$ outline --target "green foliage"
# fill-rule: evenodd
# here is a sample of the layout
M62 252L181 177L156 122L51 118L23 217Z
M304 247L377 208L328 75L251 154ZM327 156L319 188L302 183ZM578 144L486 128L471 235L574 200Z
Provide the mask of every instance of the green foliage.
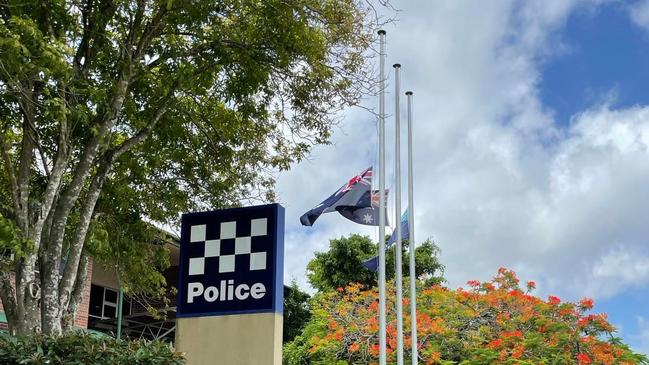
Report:
M440 249L432 240L428 239L415 248L415 271L417 278L423 279L425 286L438 285L442 284L445 280L443 276L445 267L440 263L439 258L441 253ZM403 254L405 266L404 271L406 276L409 271L409 261L405 252L409 243L406 239L404 242L404 254ZM395 255L389 255L387 259L391 259Z
M319 291L335 290L335 288L344 287L350 283L355 282L360 283L366 286L372 286L376 280L374 273L368 270L362 265L363 261L375 255L376 253L376 246L368 236L363 236L358 234L354 234L347 237L342 237L338 239L331 239L329 242L329 250L325 252L317 252L314 259L309 262L307 266L307 275L310 285Z
M307 274L310 285L320 291L328 291L347 286L352 283L359 283L368 288L375 286L377 281L377 275L363 266L363 262L377 254L377 245L367 236L353 234L353 235L330 240L329 250L325 252L317 252L307 267ZM438 259L440 252L439 248L431 240L427 240L415 249L416 273L419 279L425 280L427 284L439 284L444 281L442 276L444 268ZM389 280L394 277L395 269L395 249L390 249L386 257L386 276ZM408 276L409 271L408 248L408 240L403 242L403 270L404 276Z
M54 267L41 267L40 274L44 292L58 287L58 264L75 268L80 246L105 266L116 268L129 294L161 296L164 280L160 273L168 264L160 246L148 246L154 235L143 221L175 226L181 212L237 206L250 201L274 201L274 174L307 156L312 145L327 143L340 110L356 103L375 86L368 63L377 24L374 6L363 1L331 0L108 1L38 1L6 0L0 7L0 215L1 249L7 248L19 256L30 249L14 227L19 227L45 249L28 254L31 273L35 262ZM88 237L85 233L88 217L93 217ZM45 299L64 293L42 293ZM52 218L41 226L37 217Z
M359 2L302 0L236 1L227 0L198 2L123 1L106 3L89 2L87 6L65 1L26 3L11 0L0 12L0 109L3 113L0 130L16 136L9 146L10 155L23 137L21 129L23 115L18 104L22 92L32 86L38 98L34 116L44 154L50 162L59 148L58 127L65 120L72 126L69 149L74 152L71 167L90 137L100 132L96 123L101 114L108 111L119 74L131 70L130 82L117 122L102 148L115 147L141 130L164 105L166 110L151 137L119 159L111 180L116 199L132 198L131 203L157 220L176 219L178 213L198 206L213 207L239 204L241 199L262 196L270 192L273 182L267 169L287 169L291 163L304 157L313 143L327 143L336 110L359 101L367 81L366 52L374 36L369 9ZM145 9L140 27L156 27L141 50L125 56L124 48L141 29L133 29L136 12ZM34 191L37 197L41 192L41 186Z
M576 303L564 302L552 295L545 299L532 295L535 284L529 281L523 288L513 271L501 268L493 279L487 282L468 281L470 288L453 290L439 286L419 286L417 292L417 325L420 362L425 364L462 365L500 364L595 365L648 365L649 360L646 356L635 352L615 336L615 330L604 313L590 313L594 305L593 299L585 298ZM378 290L374 288L366 290L357 283L337 290L317 294L312 301L313 316L301 334L284 346L284 365L329 364L376 364L379 356ZM396 318L394 309L396 298L394 281L387 283L387 361L391 364L396 363ZM404 314L405 358L409 363L410 349L410 318L407 310Z
M11 220L7 219L0 214L0 271L13 269L15 262L25 257L33 249L33 244L24 238L21 233Z
M284 304L283 327L283 343L291 341L299 334L311 318L311 314L309 302L310 296L306 293L300 290L295 280L293 280L290 286L284 286Z
M4 365L50 364L55 365L161 365L181 365L186 362L181 355L173 350L168 344L162 342L136 341L117 340L110 337L100 337L79 332L74 332L58 337L52 337L40 335L35 335L23 337L14 337L6 335L0 335L0 362Z
M130 216L116 213L102 217L93 222L86 245L95 262L114 270L122 288L128 296L139 298L139 302L145 304L151 301L164 304L156 307L148 306L149 312L154 315L164 314L165 308L171 305L170 299L175 293L175 288L168 287L163 272L171 266L169 250L164 245L166 238L162 231L144 222L136 216ZM111 227L120 227L112 230Z

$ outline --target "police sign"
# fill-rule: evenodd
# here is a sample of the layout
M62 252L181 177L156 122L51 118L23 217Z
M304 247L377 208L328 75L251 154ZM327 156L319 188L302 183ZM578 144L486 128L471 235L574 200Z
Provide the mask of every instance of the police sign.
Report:
M177 316L182 317L212 316L232 314L274 312L281 313L283 309L283 260L284 208L277 204L186 214L182 216L180 251L180 275L177 304Z

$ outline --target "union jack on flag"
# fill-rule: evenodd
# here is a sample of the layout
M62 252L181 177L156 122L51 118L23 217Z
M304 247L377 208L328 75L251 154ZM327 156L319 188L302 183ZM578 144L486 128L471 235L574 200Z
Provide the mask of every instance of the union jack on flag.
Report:
M339 211L344 208L346 210L371 207L372 206L370 197L372 180L372 167L370 167L353 177L333 194L318 205L301 216L300 220L303 225L310 226L316 221L321 214L330 212Z
M369 168L360 173L360 174L353 177L342 187L339 190L336 194L340 194L346 192L350 190L357 184L362 184L371 187L372 183L372 175L373 177L372 167Z

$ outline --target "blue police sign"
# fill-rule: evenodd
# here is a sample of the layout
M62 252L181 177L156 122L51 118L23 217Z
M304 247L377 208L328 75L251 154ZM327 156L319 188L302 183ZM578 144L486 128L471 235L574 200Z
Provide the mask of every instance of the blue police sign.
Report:
M247 313L274 312L282 313L283 309L283 250L284 228L284 208L277 204L229 209L209 212L191 213L182 215L180 251L179 285L177 303L177 317L208 316Z

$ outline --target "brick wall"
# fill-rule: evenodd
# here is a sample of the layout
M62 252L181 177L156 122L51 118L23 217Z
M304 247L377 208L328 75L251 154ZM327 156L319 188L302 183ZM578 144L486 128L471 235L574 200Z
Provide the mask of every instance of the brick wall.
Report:
M93 264L92 260L90 260L87 267L87 276L85 288L83 294L81 303L80 303L75 316L75 326L81 328L87 328L88 324L88 320L89 302L91 285L93 269Z

